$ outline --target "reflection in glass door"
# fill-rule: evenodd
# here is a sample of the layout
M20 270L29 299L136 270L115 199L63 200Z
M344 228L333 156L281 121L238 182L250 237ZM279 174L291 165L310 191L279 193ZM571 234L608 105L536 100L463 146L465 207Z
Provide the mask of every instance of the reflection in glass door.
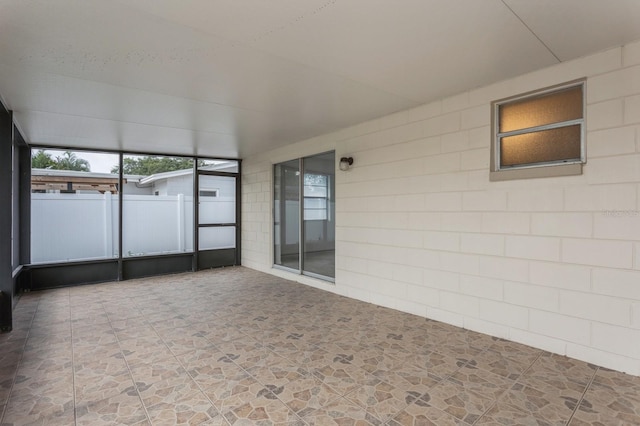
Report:
M198 175L198 269L237 264L237 213L236 209L237 177L216 173L200 171Z
M274 265L295 270L301 273L332 281L335 276L335 153L332 152L276 164L274 168Z

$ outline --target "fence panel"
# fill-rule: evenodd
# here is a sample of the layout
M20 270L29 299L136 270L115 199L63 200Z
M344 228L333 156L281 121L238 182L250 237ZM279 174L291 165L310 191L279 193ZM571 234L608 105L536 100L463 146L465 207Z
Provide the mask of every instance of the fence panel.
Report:
M32 202L31 235L31 263L39 263L107 258L116 256L117 242L114 246L113 232L118 229L117 200L113 203L112 194L51 194L33 193L31 198Z
M32 222L31 237L32 263L41 263L118 257L118 194L82 194L32 193ZM123 252L125 257L171 253L191 252L194 248L193 233L193 196L124 195L123 222ZM201 201L201 207L213 217L223 219L234 218L235 202L224 196L219 199L208 199ZM219 235L214 247L235 247L235 236L227 232Z
M131 195L124 195L123 220L123 253L124 257L176 253L180 253L193 251L193 198L181 195L165 196Z

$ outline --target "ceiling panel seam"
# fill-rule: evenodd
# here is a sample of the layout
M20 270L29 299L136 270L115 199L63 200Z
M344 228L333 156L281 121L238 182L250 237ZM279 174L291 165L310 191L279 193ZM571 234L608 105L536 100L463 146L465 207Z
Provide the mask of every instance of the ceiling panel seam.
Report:
M540 38L522 18L504 1L506 0L501 0L502 2L509 10L527 29L548 51L558 62L562 62L561 60L549 46Z

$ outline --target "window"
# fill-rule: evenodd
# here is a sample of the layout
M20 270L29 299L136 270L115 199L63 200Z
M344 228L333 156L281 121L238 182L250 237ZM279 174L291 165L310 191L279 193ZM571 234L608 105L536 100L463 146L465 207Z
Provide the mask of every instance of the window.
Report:
M304 220L327 220L328 207L329 187L328 188L329 177L326 175L309 173L304 175Z
M582 165L585 161L584 138L584 81L579 81L499 101L493 103L493 132L495 139L492 145L491 172L491 180L500 180L582 174Z

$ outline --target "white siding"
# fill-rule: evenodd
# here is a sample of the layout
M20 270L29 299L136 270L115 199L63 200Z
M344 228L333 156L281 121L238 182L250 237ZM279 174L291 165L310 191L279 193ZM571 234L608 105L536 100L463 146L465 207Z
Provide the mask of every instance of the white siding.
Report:
M364 301L381 304L568 355L640 376L640 205L640 42L555 66L369 122L245 159L243 166L243 264ZM587 162L581 176L489 182L490 101L587 76ZM333 149L338 157L352 155L355 161L350 172L336 171L337 268L335 285L272 270L272 164Z

